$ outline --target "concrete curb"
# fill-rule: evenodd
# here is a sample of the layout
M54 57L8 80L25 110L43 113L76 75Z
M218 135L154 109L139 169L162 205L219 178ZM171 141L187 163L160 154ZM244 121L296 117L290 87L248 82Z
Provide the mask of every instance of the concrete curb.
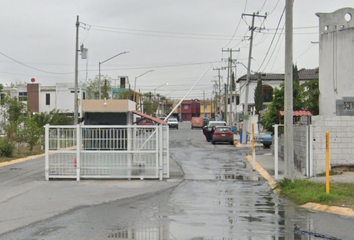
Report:
M348 217L354 217L354 210L350 208L341 207L333 206L329 206L310 202L299 206L301 207L309 210L316 211L320 211ZM269 185L275 193L280 194L281 189L276 189L277 183L277 182L256 160L256 165L255 170L263 177L267 180ZM245 157L253 167L253 157L249 155Z
M5 162L0 163L0 167L2 167L18 163L34 159L41 157L44 157L45 155L45 153L42 154L29 156L27 157L14 160L12 160Z

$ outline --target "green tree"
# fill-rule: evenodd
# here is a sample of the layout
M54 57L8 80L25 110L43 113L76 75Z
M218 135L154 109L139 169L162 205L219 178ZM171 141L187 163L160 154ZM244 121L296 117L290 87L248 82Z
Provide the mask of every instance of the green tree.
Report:
M236 91L236 85L235 76L234 72L232 72L231 81L231 89L232 91Z
M23 141L27 143L29 145L30 149L30 151L32 151L34 146L36 145L41 137L44 133L44 128L39 126L38 126L37 122L32 113L28 113L27 117L24 122L21 133Z
M99 92L101 88L101 99L105 99L104 98L108 99L109 97L109 93L111 90L111 78L110 78L107 76L101 76L101 81L97 75L95 78L96 79L89 79L86 84L86 99L99 99Z
M263 102L264 98L263 87L262 80L258 80L258 81L257 85L255 89L254 98L255 104L256 114L259 114L260 111L263 110Z
M2 113L5 120L4 124L2 125L6 126L6 130L10 130L11 131L8 135L9 138L11 134L12 133L16 133L17 129L17 127L23 120L22 116L26 113L27 109L27 106L21 101L16 97L11 98L9 94L7 95L6 95L2 102L3 106L3 111ZM10 129L7 128L10 127Z
M304 105L305 109L311 112L313 116L314 115L319 115L319 97L320 93L319 86L319 80L317 79L313 79L315 80L308 81L301 85L305 88L304 95Z
M48 113L45 112L33 114L33 116L32 117L39 127L42 127L47 124L54 125L69 125L73 124L73 118L69 116L65 113L57 109L55 109Z
M283 111L284 109L284 83L280 84L280 89L276 88L275 88L273 93L274 95L272 102L268 105L268 110L264 115L263 119L261 119L261 122L266 130L273 132L273 125L279 123L279 111ZM294 111L299 110L304 110L304 108L303 87L297 85L294 80L293 83L293 109Z

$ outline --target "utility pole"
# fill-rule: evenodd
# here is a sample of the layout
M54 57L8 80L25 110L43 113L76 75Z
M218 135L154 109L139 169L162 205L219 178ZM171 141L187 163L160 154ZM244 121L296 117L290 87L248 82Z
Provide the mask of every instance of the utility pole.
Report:
M221 104L222 106L221 101L221 79L220 70L223 68L215 68L212 70L218 70L218 95L217 93L218 97L218 105L219 115L221 115Z
M226 49L222 49L222 52L229 52L228 65L228 87L227 96L229 103L229 114L228 118L229 122L228 122L230 127L232 127L233 118L232 117L232 65L233 61L232 56L232 52L238 52L241 50Z
M79 48L78 50L79 28L80 23L79 20L79 16L77 16L76 27L76 40L75 59L75 78L74 103L74 125L77 125L78 123L78 56Z
M252 52L253 40L253 34L256 27L254 27L254 25L255 17L259 17L266 18L266 15L259 15L258 13L255 13L251 14L242 14L242 18L244 16L252 16L252 24L249 30L251 30L250 44L249 51L248 65L247 70L246 89L245 102L244 111L243 124L243 128L242 143L246 143L248 120L249 115L248 114L248 106L249 86L251 69Z
M285 89L284 108L285 112L284 123L285 127L284 158L286 166L285 169L285 175L294 182L294 170L293 172L294 164L294 160L293 137L293 0L286 0L286 14L285 37Z
M227 122L227 84L224 84L224 121Z

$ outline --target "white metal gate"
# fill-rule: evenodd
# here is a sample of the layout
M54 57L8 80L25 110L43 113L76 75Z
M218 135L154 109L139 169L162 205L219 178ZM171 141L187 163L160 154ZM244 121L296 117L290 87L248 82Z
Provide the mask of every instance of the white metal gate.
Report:
M169 135L168 126L138 126L134 125L122 126L89 126L85 125L67 126L54 126L46 125L45 130L45 172L46 180L57 178L75 178L78 182L81 178L100 179L143 179L147 178L152 179L158 179L169 178Z

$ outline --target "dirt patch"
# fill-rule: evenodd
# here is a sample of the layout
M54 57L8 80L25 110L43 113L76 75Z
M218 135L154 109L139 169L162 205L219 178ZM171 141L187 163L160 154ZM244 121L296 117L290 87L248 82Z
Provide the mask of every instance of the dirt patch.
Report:
M333 166L331 170L335 172L341 173L346 172L354 172L354 165L345 165L341 166Z

